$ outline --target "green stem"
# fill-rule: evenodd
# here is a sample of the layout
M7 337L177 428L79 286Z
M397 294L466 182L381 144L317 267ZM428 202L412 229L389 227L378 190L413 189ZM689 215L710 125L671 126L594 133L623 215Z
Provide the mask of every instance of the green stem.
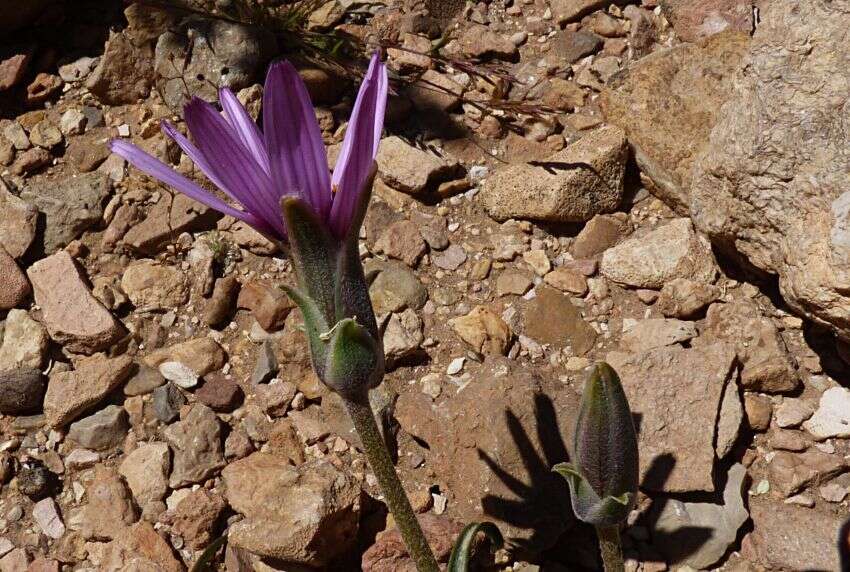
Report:
M343 399L354 426L360 437L366 456L382 490L389 509L393 516L410 555L419 572L439 572L439 567L419 524L393 464L385 443L380 433L367 397L355 400Z
M621 548L620 536L618 527L616 526L597 526L596 530L599 541L601 555L605 572L624 572L624 563Z

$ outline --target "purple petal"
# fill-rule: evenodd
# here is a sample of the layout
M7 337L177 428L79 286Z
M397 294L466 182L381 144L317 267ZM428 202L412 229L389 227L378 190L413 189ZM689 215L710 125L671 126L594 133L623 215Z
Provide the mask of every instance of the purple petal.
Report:
M221 180L216 176L215 171L209 164L196 146L192 143L169 122L163 121L161 124L161 130L179 145L183 151L214 185L222 190L232 199L238 201L237 197L233 196Z
M219 95L220 102L228 121L238 134L243 144L250 152L266 173L270 175L269 159L264 140L259 128L231 90L226 87L220 90Z
M342 238L347 232L366 177L376 156L383 126L388 86L387 70L376 52L372 58L369 68L359 91L335 168L332 179L332 185L336 190L330 216L331 227L338 238Z
M185 120L207 165L212 168L215 176L234 197L249 211L277 230L281 237L286 235L275 191L271 180L243 145L230 125L210 104L195 97L185 107Z
M299 194L309 203L321 218L327 218L332 198L326 153L317 120L306 87L293 66L285 61L272 65L267 76L263 100L263 130L270 161L272 179L279 185L283 185L279 190L280 194Z
M114 139L109 144L111 151L120 156L137 168L191 198L222 213L244 221L264 234L276 235L275 231L266 223L251 213L241 211L229 205L184 176L178 173L165 164L136 146L126 141Z

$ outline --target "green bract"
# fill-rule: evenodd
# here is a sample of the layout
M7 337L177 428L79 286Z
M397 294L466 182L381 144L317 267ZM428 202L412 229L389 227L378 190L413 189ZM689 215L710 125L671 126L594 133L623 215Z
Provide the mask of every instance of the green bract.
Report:
M298 288L282 287L302 311L311 352L312 364L319 378L332 390L349 399L358 398L380 383L384 372L384 352L358 251L358 236L371 193L371 187L375 172L374 164L347 234L342 240L333 237L329 229L303 200L293 197L284 198L281 203L283 215L289 235L290 254L298 280Z
M552 469L565 477L569 485L573 510L577 517L583 521L598 527L615 525L625 520L635 503L638 485L638 452L636 435L629 405L616 372L605 362L596 364L585 386L579 414L576 423L572 454L573 463L560 463Z

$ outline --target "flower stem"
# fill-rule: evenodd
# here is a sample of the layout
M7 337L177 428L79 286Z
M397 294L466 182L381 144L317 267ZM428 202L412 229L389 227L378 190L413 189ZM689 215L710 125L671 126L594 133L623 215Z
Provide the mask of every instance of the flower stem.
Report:
M383 492L386 503L394 518L403 540L419 572L439 572L439 567L416 517L396 471L384 441L378 429L374 415L368 401L368 397L364 395L361 399L351 400L343 398L345 405L362 442L365 454Z
M620 536L618 527L616 526L597 526L596 530L599 541L601 555L605 572L624 572L624 563L621 548Z

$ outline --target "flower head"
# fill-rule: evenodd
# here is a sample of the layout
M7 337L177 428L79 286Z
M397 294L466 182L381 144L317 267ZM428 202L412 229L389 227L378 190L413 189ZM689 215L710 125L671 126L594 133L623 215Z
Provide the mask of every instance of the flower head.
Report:
M110 142L110 149L144 172L207 206L246 222L263 234L278 241L287 241L288 230L281 213L281 200L286 197L298 198L306 203L335 239L341 240L347 235L376 155L383 123L388 85L386 68L375 53L359 91L346 134L333 174L329 174L326 154L317 120L305 85L292 65L285 61L272 65L267 75L263 99L263 131L258 127L230 89L220 89L220 102L224 116L212 105L195 97L185 107L185 120L194 144L168 122L163 122L162 131L174 140L209 180L239 206L229 204L127 141L117 139Z

